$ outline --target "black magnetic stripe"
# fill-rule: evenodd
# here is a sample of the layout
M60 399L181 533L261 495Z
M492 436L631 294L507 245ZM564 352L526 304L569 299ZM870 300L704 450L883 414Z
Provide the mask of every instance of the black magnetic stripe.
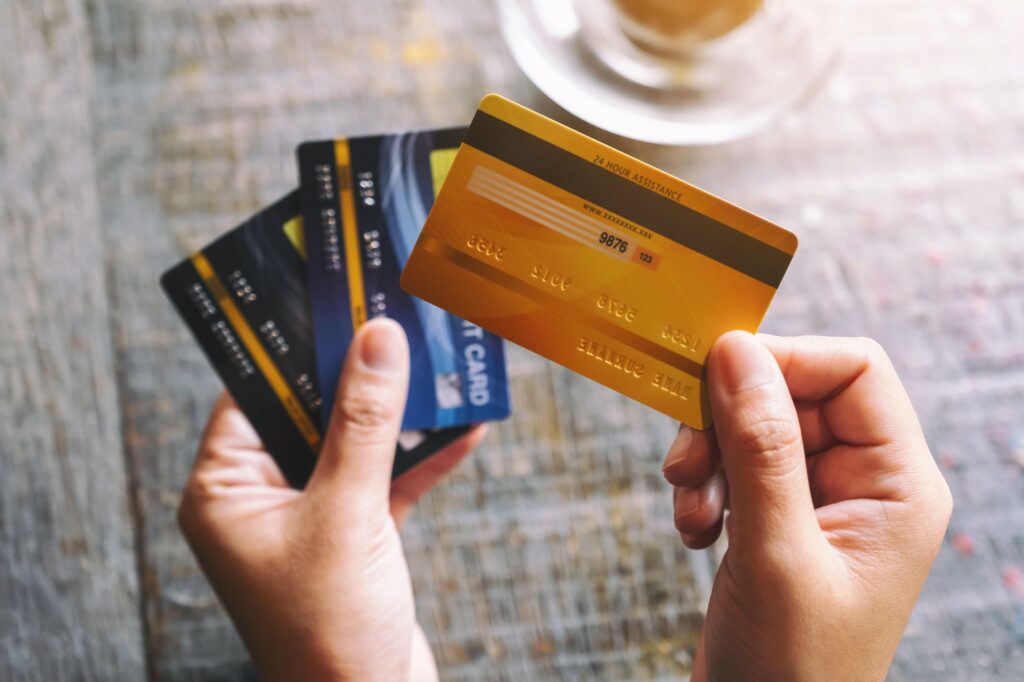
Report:
M786 253L608 170L482 111L478 111L463 142L549 183L633 221L648 229L775 288L780 284L792 257Z

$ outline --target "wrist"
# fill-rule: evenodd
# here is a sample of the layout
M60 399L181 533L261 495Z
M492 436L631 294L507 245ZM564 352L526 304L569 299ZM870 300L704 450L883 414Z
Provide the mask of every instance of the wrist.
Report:
M350 652L339 649L336 642L316 641L320 638L305 639L297 644L290 644L281 639L260 650L246 642L260 679L266 682L290 682L294 680L361 682L438 682L439 677L435 662L427 640L417 624L408 648L402 653L389 646L382 646L370 651Z
M338 647L336 642L328 642L316 637L311 637L298 643L289 643L281 639L260 651L249 648L260 679L266 682L290 682L297 680L351 682L396 682L420 680L435 682L437 678L418 678L411 674L410 656L397 654L387 646L371 652L352 652Z

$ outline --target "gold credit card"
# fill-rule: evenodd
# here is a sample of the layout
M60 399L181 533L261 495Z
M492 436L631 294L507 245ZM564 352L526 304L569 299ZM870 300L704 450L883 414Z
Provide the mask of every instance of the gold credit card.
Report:
M410 293L701 430L711 425L703 365L709 350L719 335L734 329L756 331L798 246L793 233L610 147L499 96L490 95L483 99L402 275L401 284Z

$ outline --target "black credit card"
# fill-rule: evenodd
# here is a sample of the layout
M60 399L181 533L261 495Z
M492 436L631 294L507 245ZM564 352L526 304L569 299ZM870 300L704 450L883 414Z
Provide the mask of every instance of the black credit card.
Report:
M321 417L322 398L318 387L312 322L310 318L299 199L295 190L165 273L160 280L163 288L230 392L293 487L303 488L312 472L325 429ZM468 426L431 431L403 432L397 448L394 478L468 431Z

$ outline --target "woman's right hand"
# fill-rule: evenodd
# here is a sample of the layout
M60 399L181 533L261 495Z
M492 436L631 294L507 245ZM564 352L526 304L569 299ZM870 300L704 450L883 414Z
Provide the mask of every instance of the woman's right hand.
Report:
M874 341L804 337L783 338L734 332L721 337L708 357L708 383L715 428L701 433L683 426L665 461L664 476L674 487L675 523L687 546L704 548L718 538L724 515L730 541L714 584L695 667L694 680L884 680L913 607L940 546L953 507L950 492L930 452L909 399L884 351Z

